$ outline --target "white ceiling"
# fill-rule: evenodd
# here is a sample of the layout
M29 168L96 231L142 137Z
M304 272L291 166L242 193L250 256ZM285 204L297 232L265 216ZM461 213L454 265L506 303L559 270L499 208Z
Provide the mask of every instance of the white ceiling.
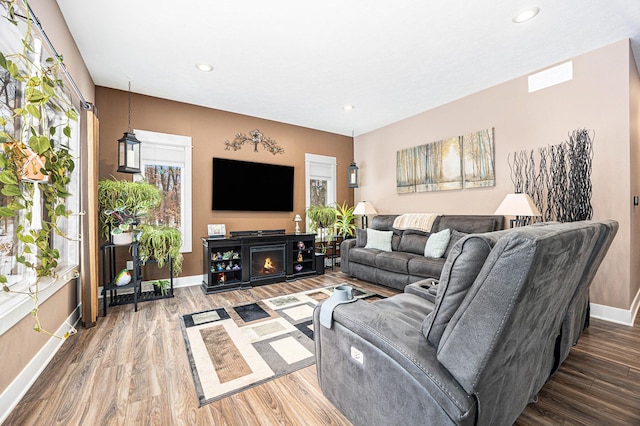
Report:
M631 38L636 58L640 59L640 0L523 0L423 0L419 1L343 0L308 1L300 0L134 0L56 0L96 85L128 91L129 80L134 92L346 135L359 135L468 95L625 38ZM513 24L511 18L518 12L532 5L541 7L538 16L525 24ZM210 63L215 69L207 74L196 69L195 63ZM344 104L356 105L352 111L343 110Z

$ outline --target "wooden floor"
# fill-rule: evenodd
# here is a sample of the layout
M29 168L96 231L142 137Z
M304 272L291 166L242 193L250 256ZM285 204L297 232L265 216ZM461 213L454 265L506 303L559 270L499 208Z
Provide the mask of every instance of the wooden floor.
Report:
M317 383L315 365L200 408L196 396L179 323L179 315L222 306L227 306L348 281L386 295L394 294L391 290L349 279L340 273L328 271L325 275L297 281L205 296L199 287L175 289L176 298L143 303L135 314L132 305L110 308L107 317L100 317L96 328L78 330L78 334L65 342L50 364L6 421L5 425L244 425L347 425L351 424L322 396ZM640 425L640 326L627 327L592 319L592 324L553 379L544 387L536 404L530 404L517 421L517 425Z

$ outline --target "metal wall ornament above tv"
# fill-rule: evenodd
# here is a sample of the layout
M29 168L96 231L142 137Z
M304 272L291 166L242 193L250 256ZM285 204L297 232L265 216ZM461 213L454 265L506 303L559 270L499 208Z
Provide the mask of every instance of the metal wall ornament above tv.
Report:
M472 133L397 151L397 159L396 176L398 193L407 193L424 192L495 186L495 169L494 128L489 128Z
M258 152L258 145L262 145L263 148L274 155L284 153L284 148L277 145L276 141L268 137L265 137L257 128L249 132L249 136L239 132L232 141L225 141L225 150L230 150L232 147L234 151L241 149L244 144L247 143L253 144L254 148L254 152Z

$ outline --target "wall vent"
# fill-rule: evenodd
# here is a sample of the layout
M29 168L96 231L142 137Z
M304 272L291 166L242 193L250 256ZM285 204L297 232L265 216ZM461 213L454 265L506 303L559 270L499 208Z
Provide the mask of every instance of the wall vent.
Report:
M530 93L556 85L573 79L573 70L572 61L570 61L565 63L545 70L531 75L528 78L528 88Z

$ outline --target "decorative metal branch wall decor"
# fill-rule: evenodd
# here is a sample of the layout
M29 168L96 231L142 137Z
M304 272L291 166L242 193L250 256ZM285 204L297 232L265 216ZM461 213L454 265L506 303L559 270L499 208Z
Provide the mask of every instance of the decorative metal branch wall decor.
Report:
M591 178L593 151L593 139L587 129L579 129L572 132L569 136L569 140L557 145L540 148L537 153L538 163L536 168L536 157L533 150L516 152L508 156L515 193L524 192L530 196L542 214L542 221L553 221L568 222L592 219L593 210L591 203L592 189Z
M495 186L495 169L493 133L493 128L472 133L402 150L397 151L397 159L396 176L398 193L424 192L456 189Z
M232 142L225 141L225 150L230 150L232 147L234 151L239 150L246 143L250 143L254 145L254 152L258 152L258 145L262 145L264 149L270 152L274 155L284 153L284 148L278 146L275 140L264 136L257 128L249 133L250 136L240 133L237 134Z

